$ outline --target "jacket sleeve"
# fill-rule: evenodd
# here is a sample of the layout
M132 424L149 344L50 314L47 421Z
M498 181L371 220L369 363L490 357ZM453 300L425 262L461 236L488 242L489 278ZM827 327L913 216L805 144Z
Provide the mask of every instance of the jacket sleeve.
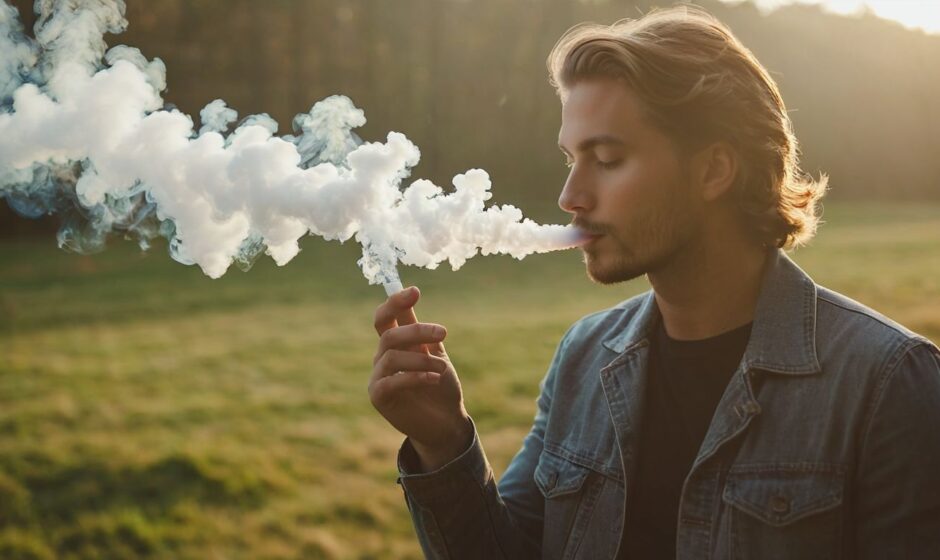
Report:
M898 353L886 367L885 374L876 389L862 446L858 474L856 543L859 559L901 558L917 559L936 558L940 549L940 350L924 339L915 339Z
M493 559L518 560L541 557L541 550L544 498L534 482L534 472L542 450L544 433L551 406L554 382L564 343L563 339L548 372L541 382L536 415L531 429L498 484L481 445L475 424L473 442L464 453L434 472L415 475L416 456L409 440L405 440L399 453L399 479L425 557L436 559Z

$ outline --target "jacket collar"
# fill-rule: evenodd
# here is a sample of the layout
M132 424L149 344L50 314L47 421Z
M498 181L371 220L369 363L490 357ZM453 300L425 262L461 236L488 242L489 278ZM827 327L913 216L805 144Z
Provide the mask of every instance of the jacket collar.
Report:
M771 253L763 276L750 337L743 360L745 368L795 375L809 374L821 371L815 348L816 306L816 286L813 280L781 250ZM642 296L635 313L624 316L624 323L614 329L615 334L602 342L605 347L619 354L625 353L646 340L661 318L652 289Z

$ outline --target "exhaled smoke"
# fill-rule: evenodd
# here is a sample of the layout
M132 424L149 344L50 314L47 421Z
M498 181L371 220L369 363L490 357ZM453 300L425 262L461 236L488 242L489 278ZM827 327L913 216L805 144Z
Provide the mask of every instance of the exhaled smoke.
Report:
M209 103L200 113L202 127L195 133L192 117L164 106L165 68L160 59L148 60L135 47L119 46L106 50L103 33L119 33L126 25L122 0L41 0L34 40L23 33L16 8L0 3L0 196L17 212L30 218L53 213L62 215L59 246L83 253L102 249L108 235L117 231L134 238L145 248L157 236L167 237L171 256L181 263L198 265L209 277L221 277L233 262L246 268L264 251L281 266L297 255L299 238L310 233L331 240L356 239L363 247L362 269L371 284L395 279L397 262L432 268L447 260L455 269L477 253L504 253L518 257L574 245L578 234L565 226L542 226L527 219L513 206L486 207L491 185L487 173L476 169L455 177L452 193L421 179L402 189L401 182L418 162L420 151L402 134L390 132L385 142L363 143L352 130L365 124L365 115L344 96L329 97L294 119L296 136L276 136L277 123L266 115L251 115L229 133L225 133L238 116L221 99Z

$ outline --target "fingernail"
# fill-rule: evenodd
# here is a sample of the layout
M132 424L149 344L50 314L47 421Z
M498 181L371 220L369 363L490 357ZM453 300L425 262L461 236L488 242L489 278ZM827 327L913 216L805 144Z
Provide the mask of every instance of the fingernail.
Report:
M436 325L432 327L432 336L436 338L441 338L445 335L445 331L444 328Z

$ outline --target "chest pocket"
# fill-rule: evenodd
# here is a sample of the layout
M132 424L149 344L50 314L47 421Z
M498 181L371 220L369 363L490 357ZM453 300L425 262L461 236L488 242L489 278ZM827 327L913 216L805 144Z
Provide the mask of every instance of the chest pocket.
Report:
M559 497L578 492L581 488L590 473L590 469L580 466L550 452L544 450L539 459L535 473L535 482L545 498L550 499Z
M729 506L728 535L731 557L735 559L830 559L839 557L841 545L842 509L844 482L844 469L831 465L769 465L733 467L728 476L722 498Z
M534 473L534 480L544 498L543 558L571 558L578 547L588 525L605 477L594 471L548 451L542 451Z

